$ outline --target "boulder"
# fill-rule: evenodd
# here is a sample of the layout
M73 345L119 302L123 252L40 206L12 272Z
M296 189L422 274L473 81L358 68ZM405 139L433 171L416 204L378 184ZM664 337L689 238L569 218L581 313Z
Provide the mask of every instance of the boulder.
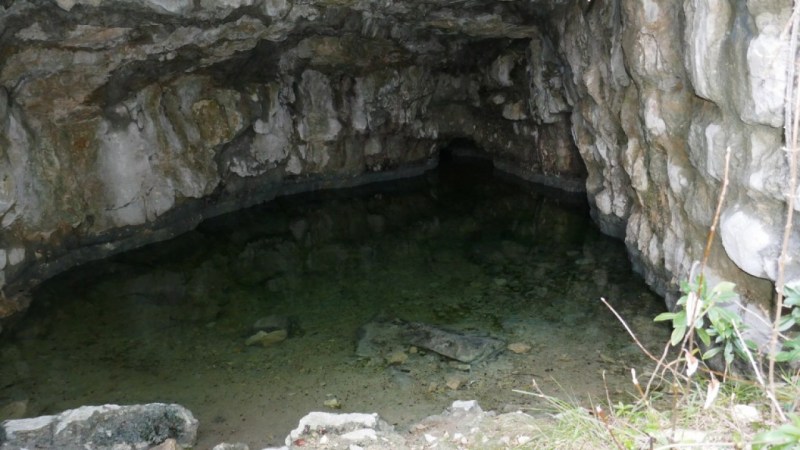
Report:
M171 438L181 447L190 447L194 445L197 436L198 422L189 410L177 404L152 403L148 404L123 406L111 404L96 406L87 406L65 411L59 414L23 419L5 421L0 428L0 450L19 450L27 448L60 449L127 450L144 449L161 444Z

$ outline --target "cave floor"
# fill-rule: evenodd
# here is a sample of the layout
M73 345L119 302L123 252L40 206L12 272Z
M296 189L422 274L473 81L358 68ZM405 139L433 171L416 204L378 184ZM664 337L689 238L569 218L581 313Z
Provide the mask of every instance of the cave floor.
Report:
M199 449L221 442L244 442L255 448L278 444L309 410L376 412L400 429L443 409L457 399L476 399L484 409L502 412L541 410L539 399L512 391L530 389L533 378L545 393L586 403L631 396L630 368L646 371L647 361L598 297L605 297L619 310L642 342L657 351L669 337L669 330L651 319L663 310L663 302L632 273L623 244L601 235L591 223L583 202L546 195L534 188L496 178L488 168L449 165L416 179L352 189L294 196L207 221L196 230L175 239L78 268L45 283L35 294L34 308L0 350L0 405L14 401L28 402L24 416L36 416L88 404L174 402L190 408L200 421ZM391 361L355 355L358 328L376 317L399 318L502 339L522 353L508 350L471 366L451 361L433 352L407 346L398 348ZM289 338L268 347L244 345L257 318L274 315L290 318Z

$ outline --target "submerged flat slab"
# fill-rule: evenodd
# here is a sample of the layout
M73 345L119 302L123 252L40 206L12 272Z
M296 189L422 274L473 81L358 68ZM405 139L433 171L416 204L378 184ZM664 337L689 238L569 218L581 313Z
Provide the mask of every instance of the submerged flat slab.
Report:
M505 341L479 333L472 333L448 330L421 322L409 322L398 318L384 321L376 320L364 325L360 330L357 351L358 355L364 357L383 357L388 359L388 355L402 347L412 345L431 351L451 359L465 363L476 363L503 350L505 346Z

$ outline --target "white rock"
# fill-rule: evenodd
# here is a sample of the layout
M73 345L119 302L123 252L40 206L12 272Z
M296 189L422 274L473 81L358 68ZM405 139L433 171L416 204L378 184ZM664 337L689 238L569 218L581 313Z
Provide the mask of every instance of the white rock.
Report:
M331 141L336 139L342 129L342 125L337 118L337 113L333 105L333 92L328 78L322 73L312 70L306 70L302 75L299 87L299 95L302 102L301 121L296 125L300 138L308 142L319 141Z
M308 430L326 429L329 428L343 428L347 426L356 426L360 428L375 428L378 424L379 418L377 414L350 413L338 414L319 412L312 412L300 419L297 427L289 433L285 442L288 447L293 441L299 438Z
M467 401L457 400L452 403L451 408L453 410L460 410L468 412L474 412L479 413L483 411L476 400L469 400Z
M508 87L513 85L510 75L514 67L515 63L513 55L502 55L495 60L491 65L490 72L493 79L495 81L502 86Z
M782 127L784 119L783 113L786 84L786 68L787 60L786 56L787 42L779 37L780 30L773 29L772 32L763 32L751 41L747 51L747 62L749 77L750 96L748 100L747 106L743 112L744 119L750 122L768 125L776 128Z
M763 278L768 275L763 260L766 255L760 254L774 244L777 236L771 234L760 218L751 215L742 210L735 209L731 212L723 213L720 223L720 234L723 245L729 257L743 270L754 276Z
M249 450L249 445L242 443L220 443L212 448L212 450Z
M7 256L8 264L12 266L16 265L24 261L25 257L25 249L20 247L16 247L18 248L13 248L9 251Z
M762 416L760 412L754 407L750 405L737 404L733 406L732 411L733 419L737 422L750 424L749 423L759 422L762 421Z
M371 440L373 441L377 440L377 434L375 430L370 428L361 429L352 431L341 435L341 438L349 441L362 442L360 441Z

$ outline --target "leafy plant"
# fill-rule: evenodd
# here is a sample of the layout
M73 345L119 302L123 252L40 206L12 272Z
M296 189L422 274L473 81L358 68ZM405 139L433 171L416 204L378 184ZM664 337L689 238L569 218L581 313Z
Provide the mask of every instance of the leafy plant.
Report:
M779 328L779 332L785 332L795 326L800 325L800 282L797 282L785 285L784 290L785 299L784 306L792 308L790 313L782 317ZM785 340L782 350L776 354L775 360L781 362L800 361L800 334L796 334L793 338Z
M682 282L681 287L683 295L677 302L677 311L659 314L654 321L672 321L673 330L670 341L672 346L677 346L684 343L690 336L693 331L707 349L702 356L703 360L711 358L722 352L726 365L733 363L735 353L743 357L745 353L744 345L737 335L744 327L742 320L735 312L722 306L727 302L731 301L735 296L733 283L725 281L719 283L709 291L702 275L696 282Z
M776 450L793 449L800 447L800 415L794 414L789 416L790 422L786 423L775 429L763 432L758 434L754 437L753 448L756 449L767 448Z

